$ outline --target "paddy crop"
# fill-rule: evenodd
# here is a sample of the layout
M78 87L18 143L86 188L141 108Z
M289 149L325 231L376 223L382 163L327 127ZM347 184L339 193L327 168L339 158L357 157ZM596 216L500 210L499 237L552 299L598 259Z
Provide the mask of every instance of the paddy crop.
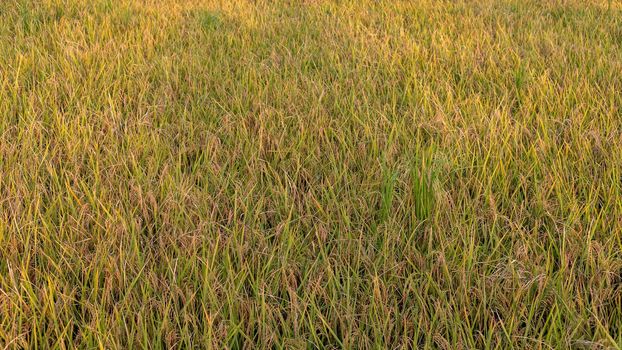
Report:
M429 1L71 0L5 0L0 2L0 348L53 348L410 349L414 348L473 349L621 348L622 341L622 7L619 1L537 0Z

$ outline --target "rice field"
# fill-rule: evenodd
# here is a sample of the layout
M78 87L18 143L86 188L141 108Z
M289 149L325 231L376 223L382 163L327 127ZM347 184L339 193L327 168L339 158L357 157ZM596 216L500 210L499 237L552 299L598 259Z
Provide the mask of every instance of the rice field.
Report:
M622 349L622 2L615 0L1 0L0 5L0 349Z

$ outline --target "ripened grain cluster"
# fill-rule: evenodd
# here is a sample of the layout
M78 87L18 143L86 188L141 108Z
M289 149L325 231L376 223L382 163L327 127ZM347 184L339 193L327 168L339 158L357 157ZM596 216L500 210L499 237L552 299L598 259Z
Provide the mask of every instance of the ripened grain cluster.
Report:
M622 348L622 4L617 0L333 0L0 0L0 349L140 348L323 349L476 349Z

